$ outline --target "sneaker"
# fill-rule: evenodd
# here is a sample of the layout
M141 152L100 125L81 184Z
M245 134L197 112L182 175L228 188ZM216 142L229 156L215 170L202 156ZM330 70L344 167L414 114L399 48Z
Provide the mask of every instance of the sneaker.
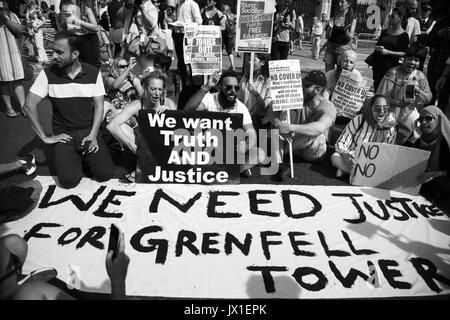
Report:
M28 176L33 174L34 173L36 169L35 158L33 154L28 154L18 159L19 160L21 164L21 168L24 172Z

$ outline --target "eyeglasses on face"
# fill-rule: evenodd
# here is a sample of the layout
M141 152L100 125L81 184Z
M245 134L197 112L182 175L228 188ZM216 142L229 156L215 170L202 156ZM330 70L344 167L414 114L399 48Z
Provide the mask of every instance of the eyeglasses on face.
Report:
M425 121L429 123L430 122L434 119L431 115L426 115L428 116L420 117L418 118L417 121L423 123Z
M10 254L10 262L7 268L7 270L5 270L5 274L1 277L0 278L0 282L4 281L6 279L15 273L19 276L21 274L22 270L22 265L20 260L19 257L11 253Z
M233 90L237 92L241 89L240 88L239 86L235 86L229 85L225 87L226 91L232 91L230 90L235 89Z

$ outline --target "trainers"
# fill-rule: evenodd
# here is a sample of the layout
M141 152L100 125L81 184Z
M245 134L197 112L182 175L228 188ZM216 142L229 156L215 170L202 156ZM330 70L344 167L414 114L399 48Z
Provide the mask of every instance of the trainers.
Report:
M33 154L28 154L18 159L19 160L21 164L21 168L24 172L28 176L33 174L34 173L36 169L35 158Z

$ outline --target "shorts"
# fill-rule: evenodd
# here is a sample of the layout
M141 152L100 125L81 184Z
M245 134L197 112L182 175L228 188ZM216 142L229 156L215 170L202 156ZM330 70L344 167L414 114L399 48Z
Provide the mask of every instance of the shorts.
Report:
M352 49L355 50L354 46L351 41L349 44L341 45L330 42L327 43L327 48L324 56L324 60L323 61L327 64L333 65L337 65L339 58L339 57L344 51L348 49Z
M122 37L124 29L122 28L118 28L120 29L111 29L109 33L109 39L111 43L121 43L122 41Z

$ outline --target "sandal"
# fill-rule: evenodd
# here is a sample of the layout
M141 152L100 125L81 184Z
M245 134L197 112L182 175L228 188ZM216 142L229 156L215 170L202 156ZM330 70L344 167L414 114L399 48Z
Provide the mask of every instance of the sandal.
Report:
M8 110L10 111L5 112L5 115L10 118L14 118L18 117L18 113L13 110Z
M124 180L129 183L133 183L137 182L135 180L135 175L136 171L133 171L133 172L125 174L123 177Z

